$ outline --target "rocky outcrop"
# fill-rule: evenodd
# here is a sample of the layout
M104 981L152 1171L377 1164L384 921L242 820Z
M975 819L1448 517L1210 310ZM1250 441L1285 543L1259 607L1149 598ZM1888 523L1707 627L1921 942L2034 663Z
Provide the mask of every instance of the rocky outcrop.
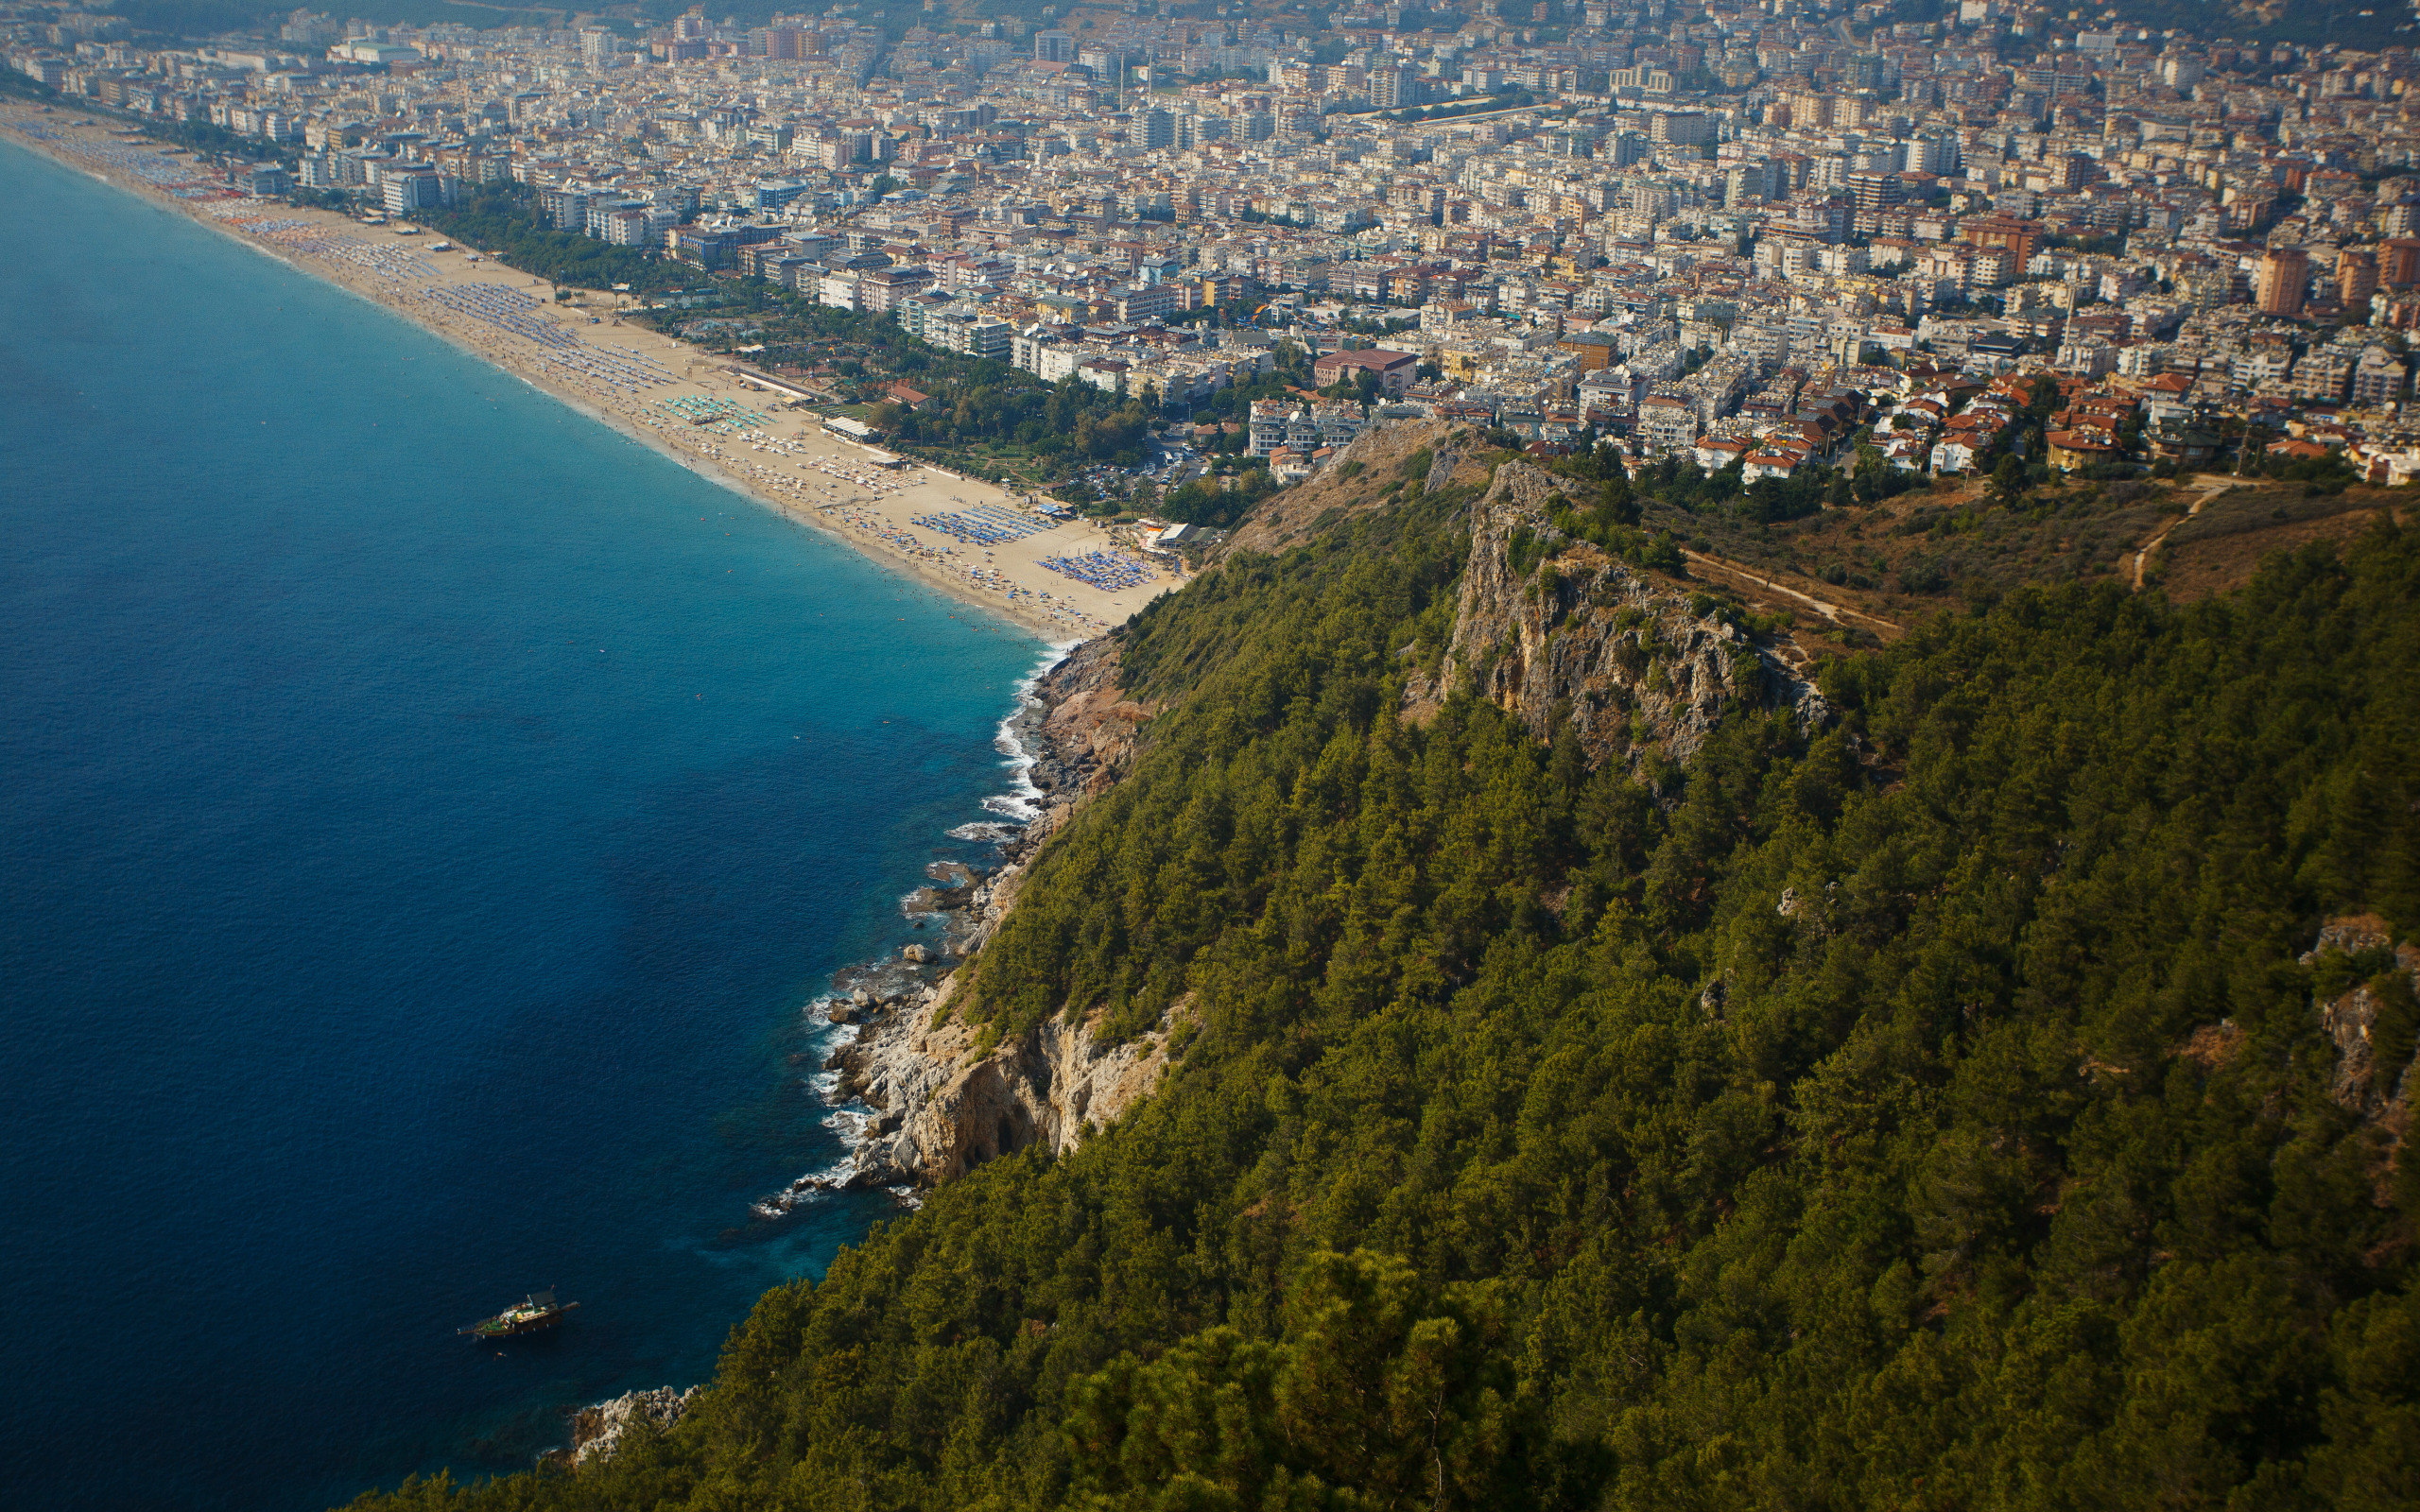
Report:
M1035 759L1028 778L1041 794L1049 832L1081 798L1110 786L1132 761L1138 730L1154 711L1129 698L1120 684L1120 654L1117 643L1105 638L1085 642L1037 681L1033 697L1016 723L1021 742Z
M1174 1030L1190 1017L1190 1003L1180 1003L1149 1033L1111 1046L1100 1038L1098 1019L1072 1025L1052 1018L1014 1041L978 1055L975 1030L945 1013L959 981L954 977L842 1053L843 1090L875 1109L856 1156L856 1182L932 1184L950 1179L991 1159L1039 1143L1059 1155L1073 1149L1087 1129L1111 1124L1154 1088L1167 1061Z
M1071 1025L1053 1019L1017 1040L978 1053L977 1030L953 1010L965 978L956 971L937 981L856 988L836 997L829 1009L837 1022L860 1023L858 1038L833 1057L840 1095L861 1101L870 1111L847 1170L820 1179L848 1185L933 1185L1005 1153L1040 1143L1062 1154L1080 1141L1086 1126L1111 1123L1155 1086L1174 1031L1188 1011L1181 1004L1150 1033L1111 1047L1102 1040L1097 1021ZM1141 729L1155 710L1130 697L1120 682L1118 646L1107 639L1087 642L1036 682L1033 698L1011 728L1031 756L1036 813L991 875L958 887L955 873L928 891L949 916L942 952L959 958L981 949L1011 908L1036 851L1085 798L1112 786L1133 762Z
M1111 787L1132 765L1152 709L1123 687L1117 642L1086 642L1042 679L1011 730L1032 757L1035 814L989 877L938 868L912 903L947 921L927 960L880 963L845 981L828 1011L858 1035L829 1060L840 1097L864 1106L852 1159L801 1185L934 1185L1004 1154L1037 1144L1062 1154L1148 1095L1187 1034L1192 1005L1181 1001L1147 1034L1109 1044L1097 1019L1071 1023L1056 1017L1011 1042L987 1046L958 1003L966 979L936 970L982 948L1014 904L1035 852L1083 799ZM1685 762L1727 712L1742 704L1784 712L1809 729L1829 713L1803 679L1685 592L1556 533L1547 519L1557 479L1526 463L1507 462L1471 512L1472 545L1443 678L1411 679L1406 712L1416 718L1461 678L1520 719L1541 739L1579 738L1594 761L1636 757L1651 747ZM1452 427L1409 422L1366 435L1345 453L1368 475L1351 498L1337 491L1328 508L1379 507L1390 497L1487 476L1461 456ZM1294 538L1272 515L1251 539L1270 550ZM1287 520L1318 501L1294 490Z
M2397 1144L2409 1126L2414 1070L2420 1069L2420 1055L2407 1046L2394 1064L2379 1065L2380 1016L2388 1005L2377 983L2400 975L2405 992L2420 985L2420 948L2394 942L2389 923L2375 914L2327 919L2312 950L2300 958L2308 967L2329 953L2384 967L2340 994L2316 1004L2322 1026L2334 1043L2335 1060L2330 1091L2336 1103L2385 1130Z
M694 1386L684 1391L664 1387L638 1391L579 1409L572 1418L572 1444L568 1458L573 1469L580 1469L611 1457L628 1434L643 1423L668 1429L683 1416L700 1388Z
M1790 667L1684 590L1617 560L1591 543L1566 539L1548 520L1562 480L1524 462L1507 462L1471 514L1471 554L1462 577L1454 635L1439 679L1415 679L1405 695L1407 713L1416 717L1465 678L1474 691L1519 718L1539 739L1578 738L1593 763L1635 757L1651 747L1680 763L1692 757L1725 714L1740 705L1786 714L1805 730L1830 717L1821 695Z

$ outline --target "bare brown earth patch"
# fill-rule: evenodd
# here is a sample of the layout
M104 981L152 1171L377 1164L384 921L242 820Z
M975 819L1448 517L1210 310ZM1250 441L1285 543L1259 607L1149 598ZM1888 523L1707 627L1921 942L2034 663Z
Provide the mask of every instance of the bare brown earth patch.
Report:
M2373 527L2382 517L2409 523L2411 505L2383 490L2358 489L2333 499L2305 500L2296 490L2266 490L2228 498L2172 533L2162 546L2153 582L2177 602L2194 601L2231 590L2249 580L2272 553L2297 551L2308 545L2342 543Z
M1367 428L1315 475L1255 505L1231 536L1226 550L1278 554L1354 519L1417 496L1450 481L1486 483L1486 465L1461 459L1468 428L1431 421L1401 421Z

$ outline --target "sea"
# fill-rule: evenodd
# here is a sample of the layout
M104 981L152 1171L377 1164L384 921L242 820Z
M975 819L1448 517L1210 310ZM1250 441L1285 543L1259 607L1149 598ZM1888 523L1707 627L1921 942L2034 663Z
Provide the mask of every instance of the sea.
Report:
M419 1472L511 1473L567 1438L566 1410L631 1389L701 1383L752 1301L905 1210L890 1192L829 1192L768 1221L751 1208L846 1153L816 1081L835 1032L814 1007L836 970L925 937L900 902L934 860L991 861L985 827L1017 807L1002 722L1048 650L1033 634L891 574L354 296L15 145L0 130L0 198L14 232L0 265L0 1503L13 1507L310 1509ZM580 1305L553 1334L495 1349L456 1332L542 1287Z

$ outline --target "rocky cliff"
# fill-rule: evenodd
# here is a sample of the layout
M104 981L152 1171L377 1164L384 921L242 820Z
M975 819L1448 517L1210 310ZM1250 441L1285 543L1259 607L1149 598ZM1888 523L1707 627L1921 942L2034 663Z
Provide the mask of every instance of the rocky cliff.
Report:
M1519 719L1542 741L1563 729L1582 743L1592 762L1636 759L1651 748L1685 764L1729 710L1741 705L1783 713L1808 730L1828 719L1829 710L1814 687L1700 597L1653 575L1633 569L1588 542L1567 539L1549 523L1550 502L1564 481L1524 462L1507 462L1471 512L1471 554L1461 579L1455 628L1441 677L1415 680L1406 695L1407 711L1417 718L1461 680Z
M575 1469L603 1461L614 1453L627 1435L643 1422L669 1430L683 1416L700 1388L694 1386L683 1391L668 1387L636 1391L579 1409L572 1418L572 1442L568 1452L561 1455Z
M841 1056L842 1090L874 1108L852 1179L866 1184L932 1184L953 1178L985 1160L1038 1143L1061 1155L1075 1147L1087 1127L1110 1124L1153 1089L1167 1061L1171 1032L1186 1011L1182 1004L1151 1032L1111 1048L1101 1045L1094 1021L1073 1026L1051 1019L1020 1039L978 1055L975 1030L945 1014L960 980L954 976L886 1018Z
M1140 731L1153 712L1123 689L1115 641L1087 642L1044 678L1013 728L1034 760L1038 813L991 877L937 876L925 899L947 924L937 947L910 947L912 971L873 972L830 1009L835 1021L860 1024L858 1039L832 1057L841 1095L865 1105L860 1142L846 1168L807 1179L814 1184L928 1185L952 1178L984 1160L1037 1143L1064 1153L1090 1125L1108 1125L1154 1087L1191 1008L1182 1002L1153 1031L1111 1049L1089 1023L1046 1022L1014 1042L980 1049L977 1030L954 1010L964 977L931 971L981 948L1012 905L1034 853L1083 798L1112 785L1132 762ZM1790 668L1686 592L1554 531L1547 504L1560 480L1526 463L1506 462L1470 513L1471 548L1443 675L1408 690L1407 710L1418 718L1461 679L1546 738L1579 738L1593 760L1636 760L1651 749L1685 763L1727 712L1741 704L1784 713L1808 729L1829 715L1819 695ZM1365 485L1369 507L1432 474L1461 483L1458 431L1406 423L1356 446L1385 492Z
M2420 948L2394 941L2389 925L2380 916L2364 914L2326 920L2312 950L2300 958L2308 967L2330 955L2342 956L2344 970L2361 976L2347 989L2315 1003L2321 1025L2334 1045L2334 1065L2330 1090L2333 1099L2377 1132L2379 1140L2376 1172L2381 1177L2394 1166L2411 1126L2415 1072L2420 1072L2420 1050L2415 1050L2411 1005L2420 985Z
M833 1057L841 1092L870 1108L856 1148L841 1168L810 1176L756 1206L759 1216L775 1217L828 1186L936 1184L1002 1153L1040 1142L1062 1153L1079 1141L1087 1125L1110 1123L1153 1088L1166 1059L1170 1030L1185 1012L1182 1003L1154 1032L1107 1050L1088 1025L1047 1024L1019 1041L978 1056L973 1031L945 1013L963 977L948 968L988 940L1009 910L1037 850L1084 798L1111 786L1133 760L1139 730L1154 711L1131 699L1120 686L1118 646L1106 638L1084 643L1038 679L1028 701L1010 722L1010 733L1029 756L1035 811L1028 825L1004 846L1002 868L984 877L957 863L938 864L909 909L942 925L935 943L908 945L897 960L869 963L841 972L824 1009L835 1023L860 1025L856 1040ZM639 1391L579 1409L573 1417L571 1445L549 1457L579 1470L607 1459L641 1423L668 1429L684 1415L700 1388Z
M857 1040L833 1057L841 1092L870 1109L853 1162L825 1182L866 1185L929 1184L946 1180L985 1160L1038 1143L1063 1153L1080 1138L1085 1125L1110 1123L1155 1086L1181 1007L1152 1032L1110 1049L1099 1042L1093 1024L1046 1023L1019 1040L978 1054L976 1031L951 1011L964 977L956 971L937 982L916 983L890 992L863 988L832 1007L835 1020L863 1023ZM1139 730L1153 711L1131 699L1120 685L1117 644L1106 639L1086 643L1037 682L1032 700L1011 727L1035 760L1028 776L1038 793L1036 816L1009 850L1002 868L953 897L946 888L936 893L950 917L942 950L952 958L969 955L990 938L1014 902L1035 852L1083 799L1113 784L1132 761Z

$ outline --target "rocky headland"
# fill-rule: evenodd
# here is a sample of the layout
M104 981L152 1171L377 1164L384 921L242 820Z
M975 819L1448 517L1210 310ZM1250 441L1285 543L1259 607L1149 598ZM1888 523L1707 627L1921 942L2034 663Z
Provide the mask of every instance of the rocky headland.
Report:
M1038 1143L1063 1153L1090 1124L1107 1124L1151 1089L1165 1061L1168 1025L1113 1048L1102 1046L1088 1024L1048 1023L1018 1040L981 1050L975 1028L949 1011L964 980L959 967L989 940L1010 910L1038 851L1083 799L1113 784L1133 759L1139 730L1155 711L1130 698L1121 685L1118 644L1107 637L1083 643L1037 679L1005 733L1028 756L1029 818L1001 841L1000 866L986 874L958 863L936 863L906 906L932 930L931 941L908 944L895 956L838 972L822 1010L834 1023L854 1026L855 1038L833 1053L823 1068L836 1075L829 1095L856 1118L855 1148L840 1166L807 1177L758 1207L760 1216L774 1216L820 1189L873 1186L911 1189L948 1180L988 1159Z
M643 1424L667 1430L680 1420L701 1387L682 1390L666 1387L629 1392L622 1396L578 1409L571 1417L571 1444L556 1456L576 1469L604 1460L617 1450L626 1436Z

